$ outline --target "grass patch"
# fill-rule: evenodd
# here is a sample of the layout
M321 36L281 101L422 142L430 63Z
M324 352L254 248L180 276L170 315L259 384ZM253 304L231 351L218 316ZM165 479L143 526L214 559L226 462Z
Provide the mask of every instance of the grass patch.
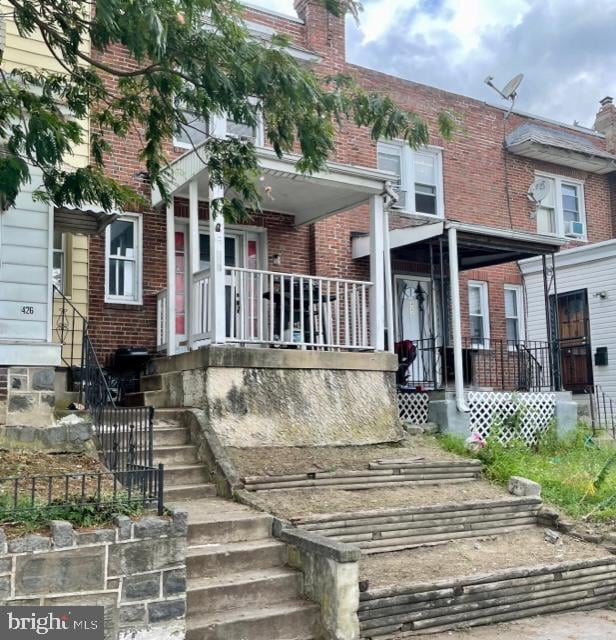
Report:
M616 448L598 445L586 428L580 426L572 435L562 439L556 437L555 429L549 429L535 447L528 447L518 437L503 445L496 435L489 437L484 447L475 452L468 451L462 438L448 434L438 438L439 443L445 450L468 457L477 458L483 462L485 476L505 486L511 475L522 476L542 484L542 497L575 518L582 518L590 522L616 522Z

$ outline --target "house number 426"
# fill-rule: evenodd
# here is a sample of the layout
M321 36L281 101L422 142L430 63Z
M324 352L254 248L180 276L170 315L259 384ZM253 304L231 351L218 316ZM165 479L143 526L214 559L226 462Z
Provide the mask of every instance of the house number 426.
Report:
M32 306L22 306L21 309L21 313L24 315L33 315L34 313L34 307Z

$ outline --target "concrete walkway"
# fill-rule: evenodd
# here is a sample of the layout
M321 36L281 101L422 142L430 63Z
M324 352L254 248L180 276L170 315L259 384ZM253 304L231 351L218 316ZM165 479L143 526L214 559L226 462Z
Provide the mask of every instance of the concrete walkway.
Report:
M551 615L533 618L510 623L486 626L464 631L448 632L425 636L426 640L580 640L616 640L616 610L595 610Z

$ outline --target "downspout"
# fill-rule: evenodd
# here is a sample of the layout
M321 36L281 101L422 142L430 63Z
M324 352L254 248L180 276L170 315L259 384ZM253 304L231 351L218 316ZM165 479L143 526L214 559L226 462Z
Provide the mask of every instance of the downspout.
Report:
M456 227L449 227L448 232L449 258L452 317L452 325L455 379L455 386L456 406L458 410L463 413L468 413L470 410L465 401L464 391L461 324L460 301L459 273L458 260L457 231Z

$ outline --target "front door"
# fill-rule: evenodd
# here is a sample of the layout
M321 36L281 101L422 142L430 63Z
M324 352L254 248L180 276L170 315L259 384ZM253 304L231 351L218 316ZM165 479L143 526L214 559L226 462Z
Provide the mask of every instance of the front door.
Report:
M558 323L561 357L561 371L562 385L565 390L581 393L593 384L593 378L590 331L590 325L587 289L558 294Z

